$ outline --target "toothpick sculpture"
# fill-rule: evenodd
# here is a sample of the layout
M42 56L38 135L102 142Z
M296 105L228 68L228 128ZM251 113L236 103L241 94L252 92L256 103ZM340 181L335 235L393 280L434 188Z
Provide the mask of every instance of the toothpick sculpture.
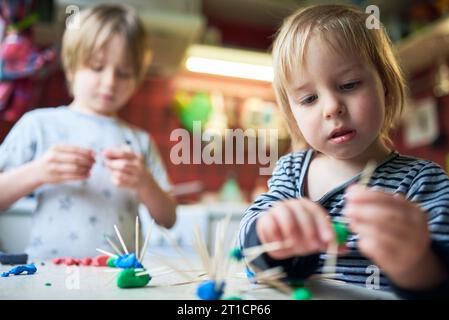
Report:
M118 228L114 224L114 229L122 247L124 254L106 235L106 240L116 253L116 254L97 248L96 250L109 256L107 264L108 266L118 268L117 285L120 288L142 287L147 285L152 278L149 271L143 267L142 263L150 236L152 227L154 223L153 219L147 233L143 247L139 257L139 248L140 228L139 219L136 215L135 232L135 253L129 253Z
M349 234L347 226L349 222L345 217L338 217L333 219L333 227L336 234L336 240L329 245L326 255L326 259L325 263L323 267L323 273L321 277L326 278L331 278L335 277L336 273L336 268L338 257L338 250L339 246L344 245L346 242ZM377 166L375 161L370 160L367 164L361 174L358 184L365 186L367 185Z

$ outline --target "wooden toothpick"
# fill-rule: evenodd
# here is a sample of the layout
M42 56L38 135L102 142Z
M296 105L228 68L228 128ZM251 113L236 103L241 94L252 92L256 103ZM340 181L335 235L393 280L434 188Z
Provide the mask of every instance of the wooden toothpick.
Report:
M277 274L275 273L280 271L278 270L275 271L277 272L269 271L270 269L263 271L262 271L258 268L252 264L251 263L247 265L249 265L251 269L253 269L255 273L255 276L259 274L259 276L260 274L262 279L257 280L260 282L276 288L281 291L289 295L293 294L293 288L292 288L283 282L277 279L273 279L273 274ZM265 273L271 275L268 277L264 277ZM276 269L278 268L274 268L272 269Z
M118 258L120 256L117 256L117 255L101 249L97 248L96 249L97 251L104 254L114 258Z
M155 222L155 221L156 220L152 219L148 229L147 232L144 242L144 243L139 261L141 261L142 262L146 252L149 239L150 239L152 229Z
M260 255L267 252L288 248L292 246L292 245L293 244L282 241L274 241L276 242L267 243L257 246L247 248L242 250L242 253L245 257L247 262L250 262L256 258Z
M137 214L136 218L135 227L135 253L138 260L140 263L139 254L139 238L140 234L139 221L139 217Z
M109 236L105 234L104 236L107 241L112 248L119 256L123 255L123 253L118 248L112 241L109 237Z
M324 265L323 268L324 277L329 277L333 276L336 272L336 267L338 251L338 244L335 240L329 244L329 246L326 255L326 260Z
M201 259L205 270L210 277L211 274L211 264L208 251L203 239L201 235L200 229L198 225L195 225L194 228L195 242L195 246Z
M374 160L370 160L365 167L362 172L360 178L358 182L358 184L365 186L367 186L377 166L376 162Z
M159 261L160 261L169 268L178 274L185 278L189 281L193 281L194 280L188 273L183 270L179 268L174 264L170 262L162 256L158 255L157 257Z
M118 237L123 249L126 254L130 254L129 253L124 242L120 233L116 225L114 223L114 228L117 235L117 237Z

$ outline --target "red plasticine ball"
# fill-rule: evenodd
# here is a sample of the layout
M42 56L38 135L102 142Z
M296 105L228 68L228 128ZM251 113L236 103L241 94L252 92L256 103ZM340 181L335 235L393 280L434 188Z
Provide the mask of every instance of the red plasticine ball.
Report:
M104 255L100 255L95 257L92 263L93 266L107 266L107 261L109 257L110 256Z
M92 258L88 257L86 257L81 260L81 264L87 266L92 264Z

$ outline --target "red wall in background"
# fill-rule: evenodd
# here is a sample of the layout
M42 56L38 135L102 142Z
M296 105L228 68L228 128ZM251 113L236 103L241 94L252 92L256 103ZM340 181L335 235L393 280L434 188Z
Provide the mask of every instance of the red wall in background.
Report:
M420 147L412 148L407 147L404 142L402 126L400 127L393 133L393 140L398 151L404 154L431 160L439 164L444 169L447 171L446 164L446 158L449 153L449 96L444 96L436 99L438 116L438 125L440 129L440 138L434 143L430 145ZM410 97L415 101L434 96L433 90L435 74L435 70L431 68L417 74L409 81Z
M200 180L204 185L205 191L214 191L219 190L227 178L231 175L236 176L240 187L244 190L248 197L255 184L256 179L259 175L259 168L256 164L234 165L222 165L214 164L210 165L202 164L186 164L174 165L170 160L170 151L173 146L177 144L177 141L170 141L170 135L173 130L182 127L171 107L173 96L173 92L170 79L160 79L146 79L141 88L134 96L129 103L128 107L122 110L121 116L130 122L146 130L150 133L157 143L171 179L173 183L179 183Z

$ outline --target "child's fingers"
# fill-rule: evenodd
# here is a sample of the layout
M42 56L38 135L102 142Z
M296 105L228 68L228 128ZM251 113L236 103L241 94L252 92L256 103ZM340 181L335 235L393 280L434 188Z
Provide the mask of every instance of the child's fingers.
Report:
M138 182L138 178L136 175L123 173L124 172L119 172L117 173L113 173L112 178L113 183L118 186L123 187L133 187L137 186Z
M360 236L357 244L361 252L372 258L375 258L378 262L392 260L393 257L400 254L400 250L402 247L398 244L402 241L396 235L388 234L380 232L366 225L364 225L359 228L360 232Z
M79 155L80 157L95 158L95 152L91 149L74 146L66 145L54 145L51 149L52 151L57 152L70 153Z
M135 159L141 157L141 156L129 150L126 150L118 148L116 149L107 149L103 151L103 155L108 159L110 160L123 159Z
M304 207L306 207L311 214L314 219L319 235L321 242L326 245L335 238L335 233L332 226L330 218L326 211L319 205L307 199L302 199L302 203Z
M88 175L90 171L90 168L88 167L79 166L75 164L69 163L55 163L50 165L50 172L53 172L53 174L57 174L61 175L65 174L84 175Z
M282 233L278 223L273 215L268 213L263 216L257 220L256 230L261 242L266 243L278 241L283 241Z
M286 241L292 243L294 249L299 246L304 246L306 240L302 232L302 227L299 222L295 210L298 210L298 208L294 208L294 206L291 201L286 201L281 205L276 208L276 219L279 226L282 234L282 238Z
M348 204L345 209L345 215L351 219L354 224L359 224L361 223L370 225L377 228L386 230L390 229L394 229L407 224L410 217L403 213L404 209L402 205L387 203L376 203L374 204ZM407 210L411 215L411 210Z
M285 241L282 232L280 225L278 221L278 217L268 211L265 215L258 219L256 227L257 233L262 243L270 243L274 242ZM275 259L282 259L287 258L293 255L292 249L288 248L267 252L268 255Z
M292 202L286 202L292 212L294 212L294 219L297 220L288 222L295 227L296 236L295 237L296 242L295 249L302 253L312 253L320 250L322 244L318 232L317 227L313 218L308 211L301 201L296 201Z
M63 174L59 176L59 182L69 181L86 180L89 176L90 175L82 174L74 174L68 173L70 174Z
M120 171L124 173L131 174L136 173L139 169L139 168L138 164L132 161L121 159L119 160L107 160L105 163L108 168L113 171Z
M95 160L89 156L83 156L79 154L75 153L71 153L62 152L54 154L50 157L50 161L52 161L60 163L69 163L80 166L81 167L85 167L90 168L94 164Z
M381 207L357 206L355 205L350 207L348 211L350 216L354 216L357 218L352 218L349 226L352 232L363 235L373 233L388 235L391 235L398 238L406 237L409 232L409 228L413 223L408 219L412 219L413 212L407 212L407 214L402 214L401 212L393 211L386 213L383 212ZM351 212L357 212L357 214Z

